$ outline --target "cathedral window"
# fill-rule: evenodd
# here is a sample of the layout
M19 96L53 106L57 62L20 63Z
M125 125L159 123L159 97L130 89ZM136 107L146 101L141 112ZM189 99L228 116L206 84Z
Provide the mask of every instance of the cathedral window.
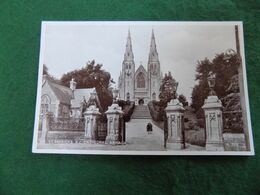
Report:
M145 77L143 73L141 71L139 74L138 72L137 79L137 88L145 88Z
M131 66L130 63L128 68L131 69Z
M127 96L127 101L130 101L130 93L128 91Z
M153 93L152 95L152 99L155 100L156 100L156 93Z

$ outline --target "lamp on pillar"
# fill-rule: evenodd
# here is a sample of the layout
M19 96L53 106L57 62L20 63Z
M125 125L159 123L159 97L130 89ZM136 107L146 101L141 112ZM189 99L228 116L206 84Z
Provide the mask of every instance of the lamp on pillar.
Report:
M215 96L216 94L214 90L216 77L216 74L211 71L209 74L208 78L207 79L210 90L209 95L211 96Z
M115 88L115 89L112 90L113 96L113 103L116 104L117 103L118 93L119 95L119 90Z
M104 141L108 144L113 144L111 145L119 144L122 139L122 135L120 133L120 119L123 113L122 108L118 105L117 101L118 93L119 95L119 90L115 88L112 90L113 96L113 103L112 105L108 107L108 109L105 113L107 117L107 132L106 141Z
M173 99L174 99L178 98L176 97L176 93L178 86L178 82L174 82L173 85Z
M205 116L205 120L206 126L205 124L206 136L206 150L211 151L224 151L223 134L222 136L223 130L222 109L222 104L220 100L217 96L214 90L215 84L216 74L210 71L207 79L209 88L210 88L209 96L205 100L204 104L202 108L204 110Z
M177 150L184 149L184 139L183 122L184 110L182 103L181 104L177 98L176 93L178 85L178 82L171 82L169 88L171 91L172 98L170 102L167 103L167 107L165 109L167 121L167 136L166 143L165 145L167 149L172 150Z

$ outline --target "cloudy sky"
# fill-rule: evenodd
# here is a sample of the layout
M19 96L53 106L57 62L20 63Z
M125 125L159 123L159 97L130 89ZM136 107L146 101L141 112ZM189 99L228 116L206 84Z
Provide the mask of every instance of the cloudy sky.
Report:
M150 22L75 22L74 23L64 22L57 23L52 22L48 22L43 25L42 31L41 54L40 65L46 64L50 73L58 79L65 73L83 67L87 61L94 59L98 63L103 64L103 68L111 73L112 78L117 82L122 65L124 54L128 29L130 29L135 63L137 69L141 62L147 68L148 56L152 29L154 29L155 36L162 74L171 71L174 78L179 82L178 93L183 94L190 99L192 89L195 83L195 70L197 61L206 58L213 59L216 54L224 52L229 48L235 49L235 36L234 27L235 23L192 23Z

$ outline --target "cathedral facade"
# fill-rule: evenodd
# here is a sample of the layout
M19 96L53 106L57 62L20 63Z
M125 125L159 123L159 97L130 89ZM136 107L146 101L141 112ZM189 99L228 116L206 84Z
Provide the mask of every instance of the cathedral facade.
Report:
M160 67L160 63L156 46L154 33L153 29L151 38L150 49L148 57L147 70L141 63L136 70L135 66L134 55L133 53L130 31L128 31L127 41L126 46L123 63L122 64L122 69L118 80L119 98L123 100L130 101L135 101L135 104L142 104L146 105L150 101L155 100L159 100L160 87L162 78Z

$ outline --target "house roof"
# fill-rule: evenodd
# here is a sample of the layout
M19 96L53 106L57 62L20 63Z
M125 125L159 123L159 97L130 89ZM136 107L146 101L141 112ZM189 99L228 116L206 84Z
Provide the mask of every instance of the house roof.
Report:
M56 96L59 100L61 102L65 104L70 104L71 102L72 94L72 90L70 88L63 86L59 84L57 84L49 80L47 80L48 83L51 88Z
M82 89L75 89L74 93L74 97L71 101L71 107L80 107L80 105L83 99L84 96L85 98L85 100L88 101L91 95L91 93L95 92L95 89L93 88L86 88Z
M43 84L44 86L47 82L57 98L60 102L65 104L72 105L70 106L76 108L80 107L80 105L83 99L84 96L86 101L87 101L90 99L91 93L95 92L95 88L91 88L75 89L73 93L69 87L67 87L54 82L56 81L49 80L51 79L45 75ZM98 103L99 103L97 96L96 96Z

